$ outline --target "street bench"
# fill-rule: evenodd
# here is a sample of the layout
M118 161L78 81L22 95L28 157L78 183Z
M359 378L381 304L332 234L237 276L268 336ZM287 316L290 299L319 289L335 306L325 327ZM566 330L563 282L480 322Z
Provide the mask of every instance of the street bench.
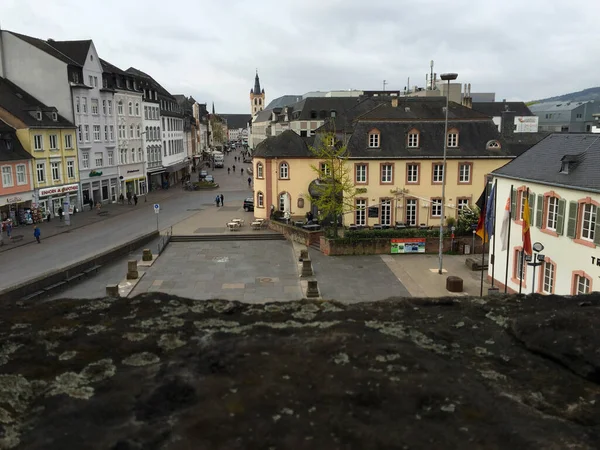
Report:
M89 268L84 270L83 273L87 275L93 272L93 273L97 273L98 269L102 268L101 267L101 265L95 265Z
M42 296L45 292L44 290L40 290L32 293L22 298L21 301L27 301L36 299Z
M69 283L76 281L81 278L85 276L85 273L81 272L80 272L65 279L66 282Z
M11 236L10 240L12 241L10 242L19 242L23 240L24 239L24 235L13 235L15 236Z
M46 292L50 292L57 289L62 287L66 285L66 281L61 281L44 288L43 291Z

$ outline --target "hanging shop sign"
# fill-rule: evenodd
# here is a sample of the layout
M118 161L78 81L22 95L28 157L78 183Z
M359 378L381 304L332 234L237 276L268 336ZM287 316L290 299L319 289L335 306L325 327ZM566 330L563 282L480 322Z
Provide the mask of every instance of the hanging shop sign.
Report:
M89 175L89 177L102 176L103 172L102 171L98 171L92 170Z
M79 184L72 184L70 185L65 185L61 186L42 189L39 190L39 197L42 197L51 195L62 194L70 192L74 192L78 191Z
M16 203L20 203L23 201L21 197L15 196L16 197L11 197L6 199L6 203L9 204Z

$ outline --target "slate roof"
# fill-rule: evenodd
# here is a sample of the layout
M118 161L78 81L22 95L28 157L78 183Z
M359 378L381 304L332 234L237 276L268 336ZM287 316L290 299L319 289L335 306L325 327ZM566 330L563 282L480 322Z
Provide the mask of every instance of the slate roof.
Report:
M220 114L220 116L224 118L227 122L227 128L233 129L246 128L248 123L252 117L250 114Z
M101 58L100 60L103 71L109 73L127 76L132 76L132 74L126 72L116 66Z
M270 121L273 110L274 109L264 109L266 110L259 111L254 117L253 122L263 122Z
M291 109L289 116L290 120L321 120L331 118L331 111L336 111L336 116L347 113L345 112L352 108L359 102L359 98L355 97L309 97L287 107ZM311 118L311 111L315 111L318 114L316 118ZM321 117L321 111L325 111L325 117ZM299 117L293 113L299 111L300 111Z
M399 159L441 158L443 154L444 142L444 121L386 121L374 122L360 120L356 125L353 133L348 142L349 158ZM449 128L456 128L459 133L459 148L448 148L447 155L448 159L483 158L511 158L515 156L501 136L492 120L488 119L480 121L449 121ZM419 149L407 148L407 142L408 132L414 128L420 132ZM380 148L374 149L368 148L368 133L375 128L380 131ZM500 141L501 149L486 150L488 142L493 140Z
M333 118L328 119L326 123L320 127L315 131L333 131L333 127L336 132L351 131L354 121L361 116L372 110L380 104L382 103L391 101L392 97L390 96L374 96L372 97L361 97L358 102L351 108Z
M176 98L171 94L154 79L146 73L136 68L130 67L125 72L133 75L151 84L154 89L160 94L164 96L168 97L173 100Z
M446 97L400 97L398 100L398 106L394 107L390 102L381 103L373 109L358 118L360 120L445 120L445 115ZM458 120L491 119L488 115L479 112L457 103L450 101L448 114L449 120Z
M47 41L33 37L9 31L10 33L33 46L41 50L65 63L77 66L81 65L70 57L49 44Z
M591 103L593 101L580 101L574 102L566 101L555 101L551 102L537 103L529 106L529 108L533 113L540 112L567 111L571 111L587 103Z
M480 102L472 104L472 110L478 111L491 117L496 117L501 116L503 112L508 111L515 112L517 116L534 116L534 115L524 102Z
M269 137L258 144L253 154L254 157L273 158L286 158L291 157L304 158L309 157L312 155L308 147L306 140L293 131L287 130L278 135Z
M6 110L30 127L43 128L74 128L73 124L58 113L57 121L52 121L52 112L58 112L57 108L47 106L10 81L0 77L0 107ZM31 115L31 111L42 111L42 120L38 121L35 117Z
M280 108L302 101L302 95L284 95L273 100L267 105L266 109L271 109L279 107Z
M509 163L493 172L496 176L509 178L526 182L535 182L543 184L592 191L600 193L600 135L585 133L553 133ZM562 159L566 157L575 161L569 169L569 174L560 172Z
M542 132L530 133L515 133L510 136L504 136L505 142L509 145L511 152L518 156L520 155L551 134L551 132L541 131Z
M260 95L261 93L260 83L259 78L258 72L256 72L255 81L253 92L256 95Z
M0 122L0 137L3 137L8 134L12 141L12 149L9 150L3 139L0 139L0 161L15 161L32 159L32 155L25 150L17 137L15 129L1 121Z
M79 66L84 66L92 40L83 40L63 41L47 40L48 45L49 45L76 62Z

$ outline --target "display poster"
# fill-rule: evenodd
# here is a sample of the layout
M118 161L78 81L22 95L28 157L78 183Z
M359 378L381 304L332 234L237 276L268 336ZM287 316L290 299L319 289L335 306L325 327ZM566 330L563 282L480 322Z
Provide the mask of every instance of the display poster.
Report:
M421 253L425 253L426 239L424 238L395 238L391 240L391 253L394 254Z

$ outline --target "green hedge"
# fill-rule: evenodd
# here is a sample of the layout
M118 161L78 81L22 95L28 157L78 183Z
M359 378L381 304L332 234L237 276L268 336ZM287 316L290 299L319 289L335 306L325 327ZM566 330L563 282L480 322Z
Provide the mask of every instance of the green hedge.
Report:
M364 240L379 239L406 238L415 237L426 238L439 237L439 229L425 230L414 228L409 229L402 229L398 230L394 229L382 230L364 230L350 231L346 230L343 238L334 239L336 242L343 243L350 243ZM444 236L446 237L450 237L450 233L445 231Z

